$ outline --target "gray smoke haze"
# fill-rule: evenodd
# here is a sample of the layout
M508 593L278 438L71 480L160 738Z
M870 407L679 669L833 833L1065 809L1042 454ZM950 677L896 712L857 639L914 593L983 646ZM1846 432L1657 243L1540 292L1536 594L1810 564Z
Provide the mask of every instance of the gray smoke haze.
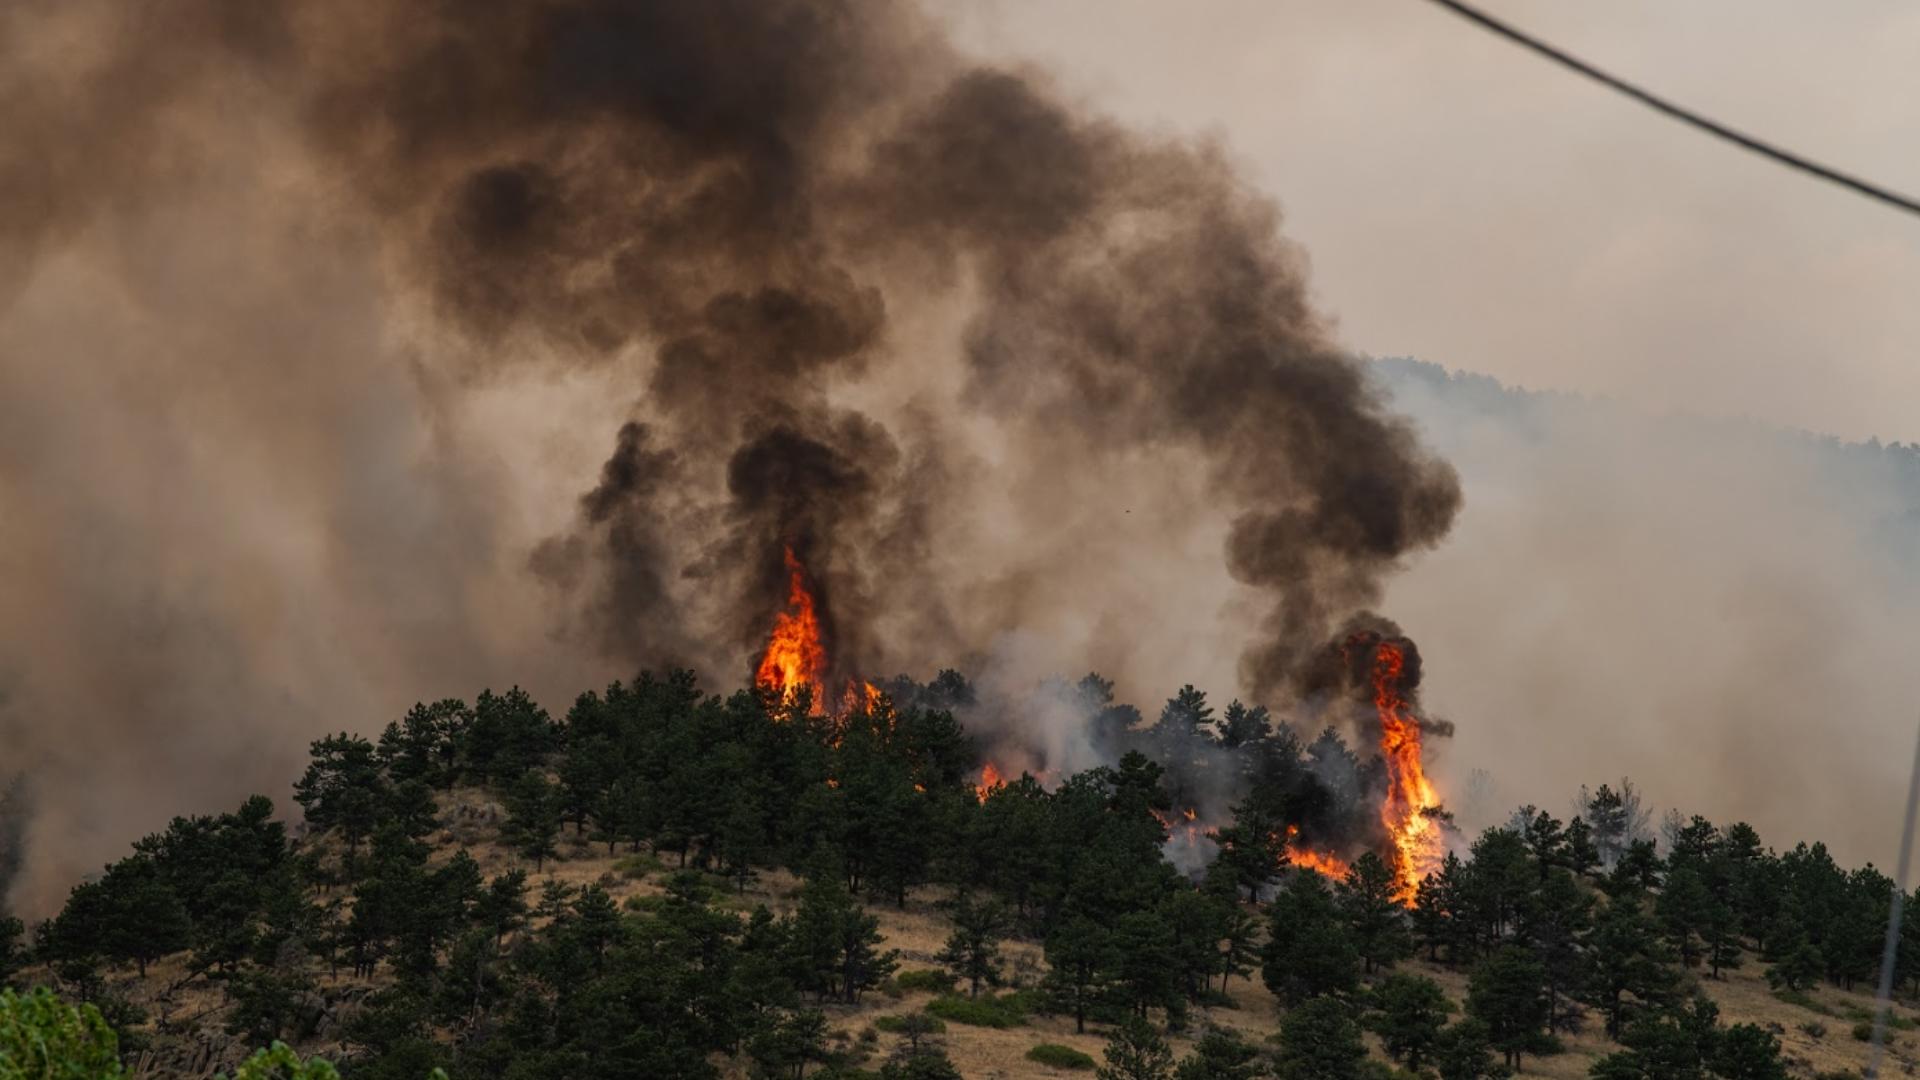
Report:
M817 585L835 674L909 670L1002 655L1042 672L1099 667L1156 686L1197 665L1263 700L1283 695L1293 670L1344 618L1380 599L1385 576L1445 534L1461 501L1453 470L1421 449L1307 303L1302 257L1279 236L1278 213L1208 145L1130 134L1056 94L1041 75L970 64L911 5L874 2L654 4L575 0L510 4L199 0L161 6L29 0L0 17L0 532L1 744L36 796L14 903L44 911L65 886L169 814L224 807L249 789L280 791L315 734L373 727L412 701L520 681L550 699L642 665L692 664L721 686L739 681L785 593L784 552L792 550Z
M1653 806L1753 824L1771 845L1824 840L1843 861L1892 865L1916 720L1910 680L1912 615L1920 606L1920 450L1847 443L1750 423L1653 414L1615 403L1505 389L1487 378L1451 375L1433 365L1396 360L1378 363L1393 400L1460 469L1470 508L1446 546L1393 583L1387 604L1425 654L1425 702L1461 722L1438 762L1443 788L1469 828L1498 824L1516 805L1530 802L1562 816L1577 788L1631 776ZM1494 791L1466 799L1475 768L1492 773Z

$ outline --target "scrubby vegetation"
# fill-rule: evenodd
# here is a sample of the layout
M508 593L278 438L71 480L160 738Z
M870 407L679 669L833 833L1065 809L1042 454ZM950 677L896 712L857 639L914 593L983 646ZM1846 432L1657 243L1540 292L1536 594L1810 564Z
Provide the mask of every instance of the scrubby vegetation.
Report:
M1824 1008L1861 1025L1872 1017L1834 996L1874 979L1892 882L1871 867L1845 871L1818 844L1771 851L1749 827L1673 818L1656 844L1629 790L1601 786L1567 820L1530 806L1449 856L1402 907L1379 858L1363 855L1341 881L1286 866L1284 836L1315 824L1326 766L1369 767L1329 732L1307 743L1285 725L1234 706L1232 737L1189 688L1166 711L1186 728L1117 726L1172 752L1203 743L1249 780L1209 864L1188 876L1166 861L1167 772L1135 748L1109 768L976 790L980 754L944 705L967 688L951 674L931 688L896 681L891 697L835 718L749 691L714 698L681 673L584 695L557 720L518 691L418 706L371 741L346 733L319 739L294 795L306 822L296 837L262 796L220 816L177 819L72 893L62 912L32 929L0 923L0 972L11 986L53 987L1 999L0 1066L38 1077L39 1053L94 1076L124 1056L164 1057L217 1026L228 1070L263 1045L325 1051L348 1079L607 1076L928 1077L960 1075L948 1051L978 1029L1021 1039L1010 1055L1037 1074L1098 1063L1103 1078L1371 1077L1386 1068L1459 1080L1527 1071L1578 1044L1593 1076L1764 1078L1789 1075L1784 1026L1722 1020L1715 988L1762 970L1789 1012ZM881 925L910 904L944 930L906 962ZM1087 681L1088 723L1117 709L1100 680ZM1901 950L1897 982L1920 987L1916 949ZM588 863L604 869L583 881L560 871ZM208 989L190 1016L179 1001Z

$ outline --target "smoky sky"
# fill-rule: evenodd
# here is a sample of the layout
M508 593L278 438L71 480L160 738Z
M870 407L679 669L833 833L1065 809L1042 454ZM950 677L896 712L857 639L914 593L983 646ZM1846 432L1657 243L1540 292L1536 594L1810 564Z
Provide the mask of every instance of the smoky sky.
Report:
M816 585L835 675L920 670L1005 653L1022 630L1083 656L1058 666L1124 665L1140 618L1245 616L1233 680L1254 701L1285 698L1297 669L1343 620L1380 599L1386 576L1444 538L1462 502L1457 478L1391 411L1309 301L1304 257L1283 237L1279 210L1207 143L1133 132L1059 95L1043 73L968 61L911 5L873 1L676 4L559 0L513 4L196 0L176 5L27 2L1 14L0 299L0 673L10 697L0 731L35 795L20 903L36 907L159 817L283 785L307 737L376 726L410 701L519 681L552 695L648 666L692 664L719 687L737 684L784 593L789 550ZM1144 589L1161 552L1211 548L1215 584Z

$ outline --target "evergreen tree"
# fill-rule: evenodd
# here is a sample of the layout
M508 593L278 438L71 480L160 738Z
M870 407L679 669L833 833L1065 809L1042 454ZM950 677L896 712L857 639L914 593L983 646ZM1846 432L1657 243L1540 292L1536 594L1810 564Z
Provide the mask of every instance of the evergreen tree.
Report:
M496 944L502 943L506 935L524 925L528 909L526 898L527 876L525 870L515 869L491 879L476 903L474 915L476 923L492 932Z
M1407 929L1404 909L1395 897L1397 885L1392 869L1374 852L1366 852L1354 863L1337 893L1338 904L1345 918L1350 937L1363 963L1365 974L1371 974L1377 967L1389 966L1411 954L1412 942Z
M1434 1065L1441 1080L1502 1080L1512 1074L1512 1070L1496 1057L1487 1026L1482 1021L1469 1016L1446 1028L1439 1036L1434 1049Z
M1697 966L1705 949L1705 940L1716 917L1717 904L1695 864L1678 865L1669 875L1655 906L1655 912L1682 964L1688 967Z
M1104 1052L1104 1063L1096 1071L1097 1080L1171 1080L1173 1069L1173 1055L1163 1038L1143 1019L1133 1015L1113 1030Z
M1272 721L1265 706L1248 707L1237 699L1229 703L1223 713L1219 727L1219 741L1224 748L1237 750L1244 746L1256 745L1272 735Z
M1523 840L1534 860L1542 882L1553 868L1566 865L1568 840L1562 824L1545 811L1537 811L1525 821L1521 830Z
M1096 1003L1104 999L1113 969L1117 966L1117 948L1110 930L1088 917L1078 915L1062 921L1045 940L1045 954L1049 967L1041 986L1051 1008L1073 1015L1077 1033L1084 1033L1088 1014Z
M1005 910L995 901L976 902L964 892L954 900L950 913L954 929L934 961L968 984L969 997L976 998L983 983L997 986L1000 978L999 936L1006 930Z
M1578 877L1584 877L1592 873L1602 862L1602 857L1594 841L1592 829L1583 817L1577 815L1568 823L1565 833L1562 855L1566 868Z
M1156 910L1126 912L1115 920L1112 937L1114 956L1110 994L1114 1001L1144 1020L1151 1008L1178 1009L1185 1001L1175 961L1169 929Z
M1425 876L1416 891L1414 905L1410 917L1416 937L1428 948L1429 960L1439 963L1441 950L1446 949L1446 964L1457 966L1473 957L1478 940L1466 904L1464 880L1466 876L1465 864L1452 852L1448 852L1439 870Z
M1269 909L1269 938L1263 950L1262 978L1269 989L1282 1003L1292 1006L1317 996L1349 994L1357 989L1360 972L1360 957L1347 925L1321 876L1302 870L1275 897Z
M1223 1029L1211 1029L1197 1041L1192 1052L1180 1062L1174 1073L1174 1080L1254 1080L1260 1073L1259 1050L1231 1032Z
M1765 1029L1753 1024L1743 1023L1728 1028L1719 1039L1712 1060L1712 1074L1722 1080L1786 1080L1789 1074L1782 1059L1780 1041Z
M542 868L545 860L556 855L556 840L561 821L561 810L558 794L552 784L536 770L523 773L513 785L507 801L507 818L502 830L502 838L522 857L534 861L536 873Z
M102 953L113 959L134 962L143 978L151 961L188 947L194 926L182 901L163 879L156 861L147 854L131 856L110 867L98 885L105 897L104 921L97 929Z
M1221 975L1221 993L1226 994L1231 977L1250 975L1261 955L1256 939L1259 927L1255 916L1234 902L1225 907L1224 918L1220 928L1218 969Z
M1440 985L1425 976L1397 973L1385 978L1372 993L1372 1011L1367 1018L1369 1027L1378 1034L1388 1054L1405 1065L1408 1070L1419 1074L1437 1047L1448 1014L1454 1009Z
M865 913L850 895L838 874L816 870L806 881L789 929L789 966L797 986L813 991L822 1001L833 998L855 1005L863 992L887 978L897 965L897 951L877 949L883 940L878 930L878 920Z
M1477 967L1470 978L1467 1005L1467 1013L1484 1024L1491 1046L1502 1053L1509 1067L1518 1070L1522 1054L1549 1052L1555 1047L1544 1031L1548 1015L1544 968L1524 949L1507 945L1495 951Z
M771 1017L747 1043L747 1052L766 1076L799 1079L805 1075L807 1065L827 1060L826 1019L819 1011L805 1010L779 1014Z
M1657 924L1644 913L1640 898L1629 894L1609 901L1598 918L1585 950L1588 958L1582 986L1582 999L1605 1012L1607 1034L1617 1039L1636 1009L1661 1006L1670 1001L1677 978Z
M1548 1031L1556 1029L1563 1017L1562 999L1579 996L1588 961L1582 944L1591 926L1592 899L1568 870L1555 867L1549 873L1537 891L1522 901L1516 938L1527 947L1542 966L1548 998Z
M1804 931L1796 925L1790 934L1782 935L1776 946L1778 958L1765 972L1766 979L1771 986L1797 992L1805 990L1820 978L1827 965L1819 949L1810 942Z
M1711 1000L1699 995L1684 1005L1645 1012L1626 1028L1621 1038L1624 1049L1599 1059L1589 1073L1596 1080L1704 1080L1709 1065L1715 1061L1719 1049L1718 1010Z
M1331 997L1314 997L1289 1010L1282 1021L1277 1059L1277 1074L1281 1080L1358 1080L1362 1076L1366 1053L1359 1025L1355 1022L1352 1010L1346 1003Z
M1234 822L1214 834L1219 850L1208 872L1224 875L1252 901L1259 901L1261 890L1275 877L1277 867L1282 866L1285 850L1282 831L1276 819L1269 816L1250 798L1233 808Z
M384 800L385 785L379 770L375 749L367 740L343 733L314 741L311 745L311 763L295 787L295 801L300 804L310 825L321 830L338 829L347 844L350 859L360 843L373 834Z

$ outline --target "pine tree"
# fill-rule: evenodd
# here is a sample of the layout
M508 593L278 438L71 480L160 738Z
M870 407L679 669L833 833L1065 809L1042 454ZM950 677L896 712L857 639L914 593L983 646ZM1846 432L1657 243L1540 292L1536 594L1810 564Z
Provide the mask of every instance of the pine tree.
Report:
M1437 1039L1434 1054L1434 1065L1441 1080L1505 1080L1512 1072L1504 1063L1496 1058L1487 1027L1482 1021L1469 1016L1446 1028Z
M1254 1080L1260 1073L1259 1050L1230 1031L1213 1028L1196 1042L1192 1053L1180 1062L1174 1073L1174 1080Z
M1670 1001L1677 978L1657 924L1643 912L1639 897L1630 895L1612 899L1598 917L1586 948L1588 961L1583 979L1582 999L1605 1012L1607 1033L1617 1039L1636 1006L1659 1005Z
M1372 992L1372 1010L1366 1024L1378 1034L1386 1051L1413 1073L1420 1073L1438 1045L1442 1030L1453 1007L1439 984L1424 976L1396 973L1385 978Z
M1311 872L1297 872L1292 883L1277 894L1269 908L1269 938L1263 950L1262 978L1271 992L1284 1003L1292 1006L1319 995L1351 993L1357 989L1360 972L1360 956L1334 899L1321 877Z
M1468 1013L1485 1025L1491 1045L1505 1055L1508 1066L1517 1070L1523 1054L1548 1051L1553 1047L1545 1032L1548 1011L1544 969L1525 949L1507 945L1495 951L1477 967L1470 978L1467 1005Z
M996 901L976 902L964 892L955 899L950 913L954 928L934 961L968 984L970 998L976 998L983 983L997 985L999 981L999 936L1006 931L1005 910Z
M1371 974L1377 967L1390 966L1411 954L1413 946L1407 930L1405 911L1396 898L1397 883L1391 869L1374 852L1366 852L1354 863L1336 895L1352 941L1363 962L1365 974Z
M1074 1016L1077 1033L1084 1033L1087 1016L1091 1008L1105 997L1112 971L1117 965L1116 946L1111 931L1088 917L1076 915L1062 921L1045 940L1045 953L1049 968L1041 986L1051 1007Z
M545 859L555 855L557 836L561 821L561 812L556 790L546 778L535 770L524 774L515 782L507 800L507 818L502 830L502 836L521 857L534 860L536 873L542 869Z
M1276 1074L1283 1080L1358 1080L1362 1076L1366 1053L1359 1026L1354 1019L1352 1009L1342 1001L1329 997L1314 997L1289 1010L1282 1021Z
M1173 1068L1173 1055L1166 1043L1145 1020L1134 1015L1113 1030L1104 1052L1104 1063L1096 1071L1097 1080L1170 1080Z

